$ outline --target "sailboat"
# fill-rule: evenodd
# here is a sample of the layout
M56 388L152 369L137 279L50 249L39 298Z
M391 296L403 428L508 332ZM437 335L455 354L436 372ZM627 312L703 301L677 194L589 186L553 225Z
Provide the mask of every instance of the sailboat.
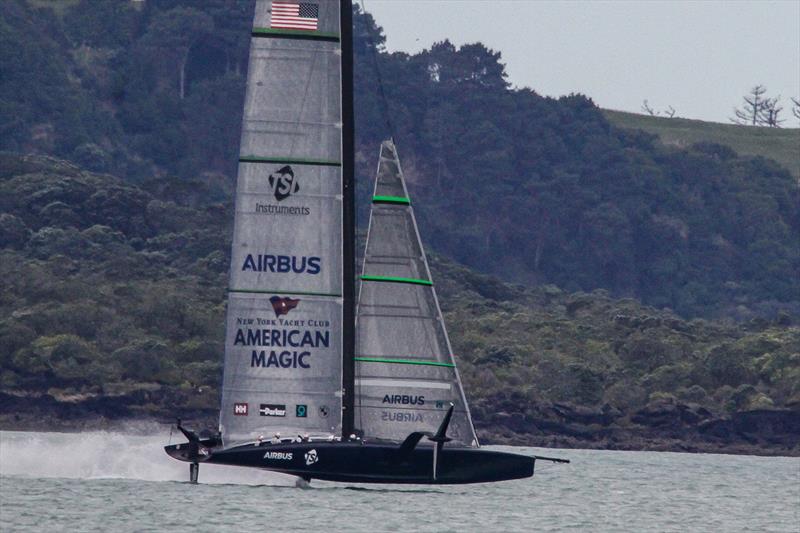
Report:
M563 460L480 449L448 338L394 142L388 140L381 145L362 272L356 286L352 47L352 8L350 0L257 0L252 33L240 152L227 309L224 370L218 435L206 439L177 422L188 442L164 447L169 456L190 463L190 482L197 483L200 463L254 467L292 475L305 480L318 479L343 482L445 484L499 481L532 476L536 459Z

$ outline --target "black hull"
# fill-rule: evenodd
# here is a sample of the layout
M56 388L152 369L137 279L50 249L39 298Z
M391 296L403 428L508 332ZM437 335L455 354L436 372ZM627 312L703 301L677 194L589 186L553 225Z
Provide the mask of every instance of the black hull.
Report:
M196 462L259 468L309 479L356 483L457 484L492 482L531 477L534 472L535 458L508 453L469 448L445 447L438 453L435 479L433 474L434 448L429 446L419 446L411 450L403 450L396 444L349 442L300 442L275 444L247 445L226 449L213 449L201 447ZM165 451L174 458L190 463L187 444L165 446Z

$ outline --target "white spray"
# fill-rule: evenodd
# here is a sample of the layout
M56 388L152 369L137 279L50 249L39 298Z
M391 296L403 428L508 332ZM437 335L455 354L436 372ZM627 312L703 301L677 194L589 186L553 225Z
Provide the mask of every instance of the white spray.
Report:
M162 449L169 439L169 429L154 435L150 425L150 433L143 436L141 432L134 431L118 432L97 431L77 433L18 432L0 431L0 476L11 476L75 478L89 479L108 478L133 479L152 481L188 481L188 464L171 458ZM261 470L201 464L200 483L224 483L258 485L294 485L295 478ZM172 433L172 443L184 441L183 435Z

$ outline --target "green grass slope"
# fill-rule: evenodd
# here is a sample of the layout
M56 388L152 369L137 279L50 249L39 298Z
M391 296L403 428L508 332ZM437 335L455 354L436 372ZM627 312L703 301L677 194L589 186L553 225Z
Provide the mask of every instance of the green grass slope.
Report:
M800 128L776 128L743 126L732 124L726 124L679 118L654 117L640 114L610 110L603 110L607 119L617 126L630 129L638 129L659 136L663 144L682 148L698 142L712 142L729 146L739 153L745 155L762 156L776 161L789 170L796 178L800 179Z

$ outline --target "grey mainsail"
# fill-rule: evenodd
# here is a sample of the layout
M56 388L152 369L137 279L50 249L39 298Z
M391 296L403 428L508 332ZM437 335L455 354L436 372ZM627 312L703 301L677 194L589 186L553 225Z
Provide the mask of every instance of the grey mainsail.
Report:
M219 428L227 445L275 435L332 434L341 431L343 263L342 244L342 90L339 0L317 0L311 4L257 0L252 33L240 151L226 327L224 374Z
M459 445L478 446L477 440L444 325L395 147L390 140L382 144L371 213L357 308L356 329L355 424L365 437L401 441L413 431L436 431L451 402L456 407L447 434Z

